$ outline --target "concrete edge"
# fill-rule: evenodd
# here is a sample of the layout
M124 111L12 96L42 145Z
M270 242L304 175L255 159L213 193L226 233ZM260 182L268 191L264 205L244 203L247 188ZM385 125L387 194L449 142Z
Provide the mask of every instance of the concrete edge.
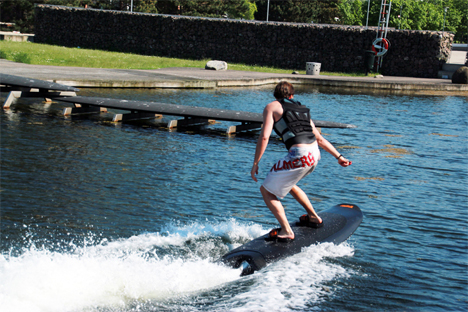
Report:
M298 77L296 78L292 77L288 78L280 77L274 78L250 79L195 80L186 81L182 80L150 81L134 81L130 80L126 81L79 80L52 80L53 82L76 87L103 88L180 88L209 89L227 87L250 87L275 84L285 79L295 84L312 85L341 88L356 89L372 89L385 91L389 90L394 91L405 91L418 92L427 91L432 94L433 91L452 93L460 93L463 95L468 95L468 85L447 83L448 84L432 83L418 84L418 83L378 81L373 82L369 81L349 81L329 79L310 79Z
M208 89L217 87L216 81L207 81L203 80L185 81L181 80L165 81L113 81L91 80L62 80L59 79L55 80L47 80L57 83L76 87L87 88L165 88L182 89L186 88L188 89L192 88L197 89Z

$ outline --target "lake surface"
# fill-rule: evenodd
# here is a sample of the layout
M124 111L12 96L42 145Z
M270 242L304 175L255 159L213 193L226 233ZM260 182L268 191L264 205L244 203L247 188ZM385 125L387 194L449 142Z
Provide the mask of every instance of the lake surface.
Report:
M332 156L323 151L317 170L299 184L308 195L317 212L343 202L359 205L364 213L363 223L345 244L321 244L308 247L299 254L272 264L250 276L240 278L239 271L218 264L214 261L230 250L277 227L276 221L264 204L259 191L260 183L277 158L286 153L282 143L273 138L260 165L259 184L251 181L250 174L258 132L233 136L223 134L230 124L224 122L183 131L169 131L163 127L171 118L127 124L113 124L110 113L93 116L62 117L62 110L69 104L55 103L49 105L37 99L21 99L9 110L1 110L1 208L0 305L3 311L286 311L466 311L468 307L468 159L468 97L349 93L309 87L297 89L295 98L311 108L314 119L356 124L357 129L323 129L323 134L354 164L347 168L340 167ZM258 88L205 90L123 90L83 89L79 95L110 97L259 112L272 100L272 86ZM290 223L305 212L289 195L283 200Z

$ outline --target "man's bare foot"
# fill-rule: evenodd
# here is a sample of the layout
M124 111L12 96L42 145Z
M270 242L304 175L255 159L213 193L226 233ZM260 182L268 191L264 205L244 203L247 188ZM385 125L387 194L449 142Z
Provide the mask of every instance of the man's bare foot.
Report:
M273 241L285 243L289 243L293 241L295 237L293 232L289 233L285 231L284 230L285 234L281 235L279 233L284 231L280 228L275 229L271 230L267 237L264 239L267 241Z
M319 224L323 222L321 218L318 216L309 216L309 221L315 223Z
M304 215L303 215L299 218L299 222L296 223L296 225L301 226L303 226L315 228L319 228L323 226L323 220L318 216L310 216L306 214Z
M277 237L280 238L294 239L295 237L295 236L294 232L292 232L288 233L288 232L282 229L281 230L278 234Z

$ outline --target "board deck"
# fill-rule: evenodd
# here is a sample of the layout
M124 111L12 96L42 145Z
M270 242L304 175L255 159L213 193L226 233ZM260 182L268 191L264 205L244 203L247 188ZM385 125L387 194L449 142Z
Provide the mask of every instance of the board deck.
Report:
M317 229L303 226L296 226L294 221L291 226L295 234L295 238L292 242L286 243L270 241L265 240L268 234L261 236L229 252L221 258L221 262L236 268L243 266L243 270L241 275L247 275L261 269L270 263L278 260L301 252L303 248L318 243L331 242L335 244L339 244L348 239L354 232L360 224L363 218L363 214L358 206L350 204L340 204L319 213L324 223L323 227Z

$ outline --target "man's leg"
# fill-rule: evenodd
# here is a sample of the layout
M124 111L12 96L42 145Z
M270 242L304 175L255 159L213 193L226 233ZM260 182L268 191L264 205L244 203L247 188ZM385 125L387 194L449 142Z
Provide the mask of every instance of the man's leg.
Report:
M290 193L306 210L308 215L311 222L320 223L322 222L322 220L316 213L310 201L304 191L301 189L296 185L291 189Z
M285 214L284 208L280 201L279 201L275 195L269 192L262 186L260 189L265 202L267 206L281 225L281 230L278 234L278 237L283 238L294 238L294 234L290 226Z

